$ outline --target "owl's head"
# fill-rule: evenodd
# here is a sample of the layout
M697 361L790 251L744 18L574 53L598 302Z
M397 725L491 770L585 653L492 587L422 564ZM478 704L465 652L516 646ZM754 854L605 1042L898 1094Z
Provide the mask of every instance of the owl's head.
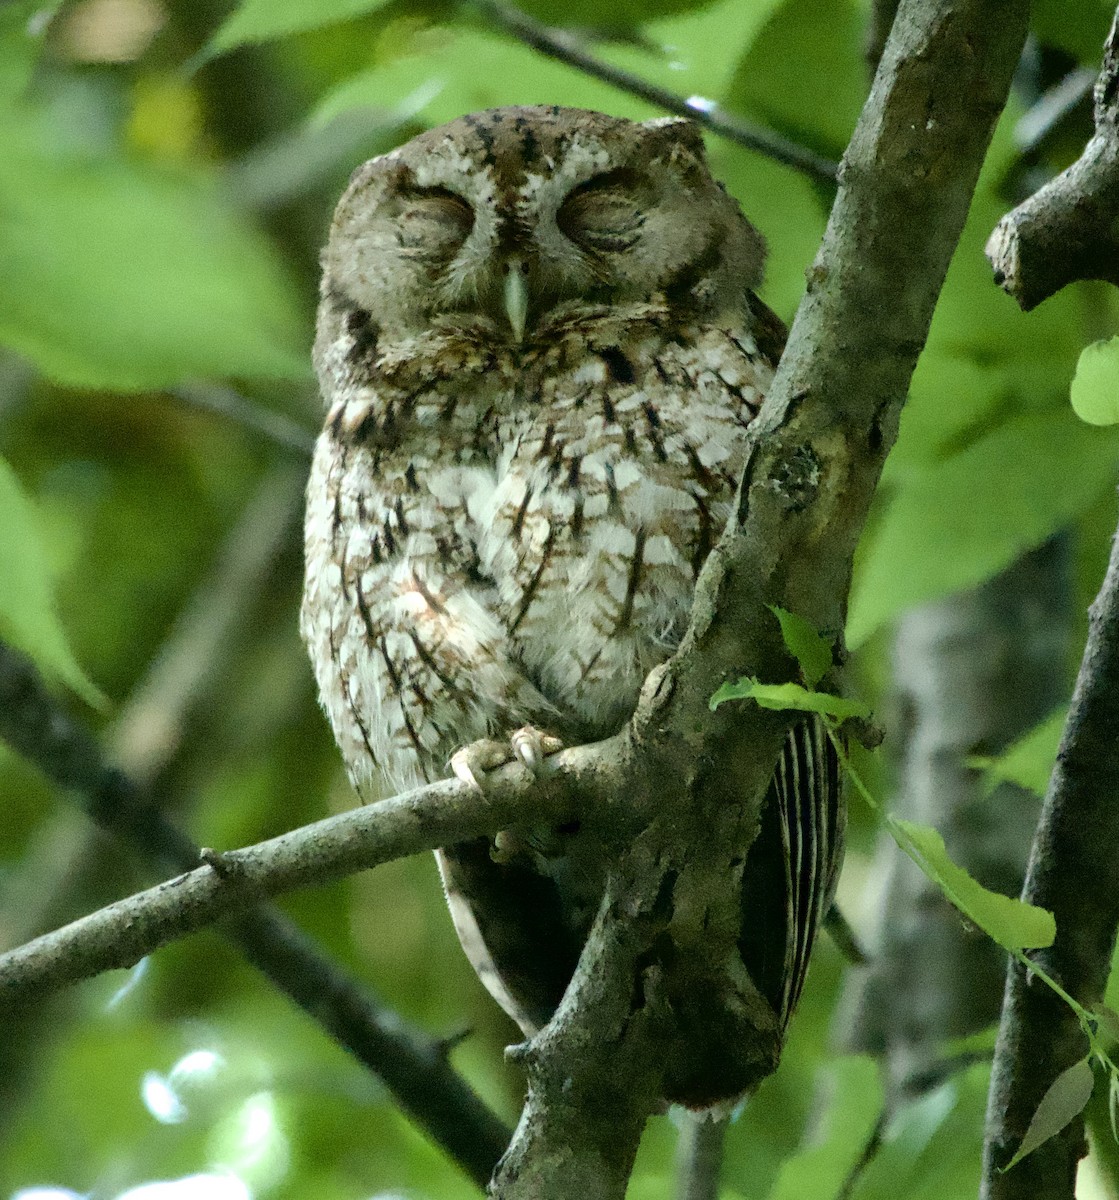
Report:
M497 109L469 115L429 131L358 168L338 205L324 257L324 301L361 310L378 329L390 335L414 333L445 319L490 319L496 337L529 341L550 315L574 302L613 305L661 299L695 313L742 312L747 291L759 284L764 253L762 238L709 171L699 130L688 120L669 118L636 123L590 111L541 106Z

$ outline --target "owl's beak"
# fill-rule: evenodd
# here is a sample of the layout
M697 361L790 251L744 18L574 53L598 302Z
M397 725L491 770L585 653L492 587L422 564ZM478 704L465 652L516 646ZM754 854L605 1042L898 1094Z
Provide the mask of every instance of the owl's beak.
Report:
M503 293L505 311L516 340L519 344L523 339L529 304L528 289L526 281L527 264L518 258L510 258L505 265L505 277Z

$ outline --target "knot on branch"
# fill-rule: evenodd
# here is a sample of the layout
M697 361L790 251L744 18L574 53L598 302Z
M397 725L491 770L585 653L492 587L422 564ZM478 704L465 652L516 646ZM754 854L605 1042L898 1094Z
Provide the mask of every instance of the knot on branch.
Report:
M821 479L821 468L819 458L810 445L799 445L784 460L775 463L770 475L768 486L789 511L799 512L809 505L815 497Z

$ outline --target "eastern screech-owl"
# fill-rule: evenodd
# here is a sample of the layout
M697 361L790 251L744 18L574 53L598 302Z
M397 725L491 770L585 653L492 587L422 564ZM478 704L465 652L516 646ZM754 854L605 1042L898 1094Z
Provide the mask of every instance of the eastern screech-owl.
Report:
M698 572L729 514L748 428L770 381L785 331L756 295L765 250L760 236L709 171L698 128L678 118L636 123L586 111L532 106L464 116L358 168L339 204L326 250L314 358L327 410L308 489L303 626L327 714L359 794L378 776L398 790L445 776L453 751L483 738L513 739L511 754L530 760L555 739L571 744L615 734L632 714L645 674L672 653L685 629ZM486 840L444 849L440 864L459 938L484 983L527 1032L546 1021L563 993L595 909L605 867L575 830L544 829L499 851ZM808 721L790 733L744 872L726 885L742 889L741 957L781 1031L796 1003L818 921L830 902L841 849L843 824L833 755L819 727ZM673 1100L711 1102L703 1084L681 1083Z

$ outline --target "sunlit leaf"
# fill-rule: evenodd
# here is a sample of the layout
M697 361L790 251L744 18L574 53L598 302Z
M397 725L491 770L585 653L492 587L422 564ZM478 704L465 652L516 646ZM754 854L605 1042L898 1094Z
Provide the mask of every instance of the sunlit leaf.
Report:
M1093 425L1113 425L1119 423L1119 336L1106 341L1098 341L1089 345L1082 351L1070 389L1070 398L1073 409L1082 420Z
M1004 1170L1008 1170L1037 1148L1059 1133L1085 1109L1093 1091L1094 1077L1090 1062L1087 1056L1061 1072L1049 1087L1038 1106L1020 1146Z
M832 666L833 662L832 652L835 639L824 637L805 619L778 606L769 606L780 622L784 642L788 650L797 660L809 689L814 688Z
M48 677L66 684L90 703L99 707L105 699L77 663L56 613L45 555L41 545L31 504L7 462L0 458L0 584L0 638L28 654Z
M389 0L316 0L313 4L306 0L244 0L217 31L206 49L206 55L218 54L245 43L260 42L324 26L368 13L384 6Z
M984 770L989 787L993 787L1004 781L1026 788L1041 796L1045 794L1067 718L1067 710L1063 706L1017 740L1000 755L995 757L977 756L968 759L968 765Z
M886 825L898 844L971 922L1008 950L1022 950L1052 945L1056 930L1054 918L1048 911L989 890L951 860L939 831L932 828L887 815Z
M870 708L857 700L809 690L795 683L764 684L752 678L743 677L735 683L725 683L711 696L710 705L712 711L727 700L752 699L761 707L773 710L795 710L831 716L840 721L869 716Z
M989 578L1026 550L1039 544L1086 509L1112 481L1119 458L1119 438L1113 432L1094 429L1075 419L1066 409L1018 415L966 446L961 452L908 477L863 545L852 593L846 640L852 647L862 644L875 629L908 607Z
M301 378L309 373L306 349L309 339L292 287L263 237L216 188L194 178L111 157L71 157L32 139L29 129L4 120L0 133L5 139L5 166L0 178L0 342L30 359L48 376L70 385L121 390L168 386L191 376L247 376Z

